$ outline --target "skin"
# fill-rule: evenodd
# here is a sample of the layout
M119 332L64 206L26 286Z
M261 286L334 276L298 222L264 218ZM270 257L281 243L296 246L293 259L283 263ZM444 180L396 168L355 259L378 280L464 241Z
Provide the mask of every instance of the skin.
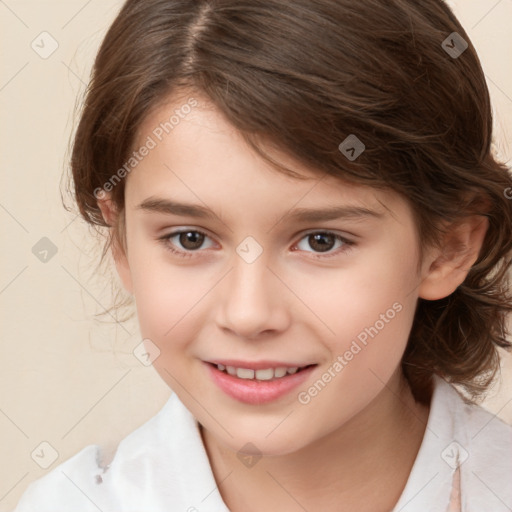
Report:
M418 272L418 238L409 205L396 193L351 185L312 170L277 150L270 153L308 179L302 181L278 173L251 151L240 136L205 98L192 94L200 102L128 175L126 185L126 247L114 244L114 258L124 286L135 298L142 336L158 346L161 354L152 364L198 421L205 446L221 495L231 511L391 510L403 490L425 432L429 408L416 402L400 372L400 361L405 349L418 297L431 300L448 296L461 283L477 257L487 226L485 218L473 217L449 231L442 248L428 250ZM224 394L211 380L202 361L218 358L283 360L298 365L319 364L304 386L269 404L251 405L241 403ZM371 326L397 302L402 308L307 405L299 402L296 394L311 387L367 326ZM299 223L284 217L295 208L321 208L356 204L382 213L382 218L370 217ZM208 207L216 214L212 220L138 209L145 199L159 197ZM139 129L136 148L191 95L173 96L147 117ZM264 251L249 265L235 250L247 236L252 236ZM327 229L355 243L351 247L328 237L325 253L306 235ZM185 227L207 233L195 245L176 236L165 243L158 238ZM249 468L236 455L249 441L263 457ZM116 221L116 209L107 196L98 201L105 218L112 226ZM168 251L170 245L193 256L184 259ZM449 250L460 242L466 251Z

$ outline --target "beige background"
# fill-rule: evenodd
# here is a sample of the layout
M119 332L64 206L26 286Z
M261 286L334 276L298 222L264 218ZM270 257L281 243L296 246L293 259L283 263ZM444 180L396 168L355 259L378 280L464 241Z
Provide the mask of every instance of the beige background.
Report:
M75 120L74 107L87 82L93 57L105 32L121 5L119 0L94 0L84 1L0 0L0 27L2 55L0 74L0 100L1 116L0 149L2 169L0 188L0 214L2 241L0 285L1 330L0 407L0 512L12 509L27 485L90 444L112 446L158 411L171 393L151 367L145 367L131 353L141 340L134 320L119 326L107 315L102 323L93 317L111 304L109 277L95 272L99 254L97 240L79 218L63 209L59 191L62 173L67 168L68 144ZM496 144L503 160L512 162L512 76L510 68L512 53L512 0L460 0L451 3L479 52L488 81L495 114ZM504 359L503 386L496 386L484 406L512 424L512 358ZM58 252L43 263L31 250L44 237L50 238ZM40 53L52 49L52 37L59 45L49 58L43 58L31 47L32 41ZM51 460L54 449L58 458L45 470L39 466Z

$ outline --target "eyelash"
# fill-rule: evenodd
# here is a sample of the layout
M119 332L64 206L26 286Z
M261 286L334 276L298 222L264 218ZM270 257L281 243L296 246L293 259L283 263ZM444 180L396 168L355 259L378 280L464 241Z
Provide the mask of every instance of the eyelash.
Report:
M333 252L328 254L318 253L313 253L315 259L323 259L346 253L350 251L355 246L355 242L346 239L340 235L331 231L323 230L309 232L303 235L299 242L309 236L317 234L332 235L337 240L343 242L344 246ZM210 238L205 232L195 229L185 229L172 232L158 239L164 246L167 250L179 257L186 258L192 257L196 252L200 252L200 250L188 251L176 250L171 243L170 239L180 234L189 232L198 233L206 237Z

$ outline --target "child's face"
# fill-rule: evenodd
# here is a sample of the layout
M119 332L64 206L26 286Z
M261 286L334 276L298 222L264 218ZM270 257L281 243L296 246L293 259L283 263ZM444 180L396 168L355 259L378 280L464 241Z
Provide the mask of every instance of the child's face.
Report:
M161 353L152 364L208 432L236 451L250 441L262 452L270 454L288 453L300 449L341 427L371 402L384 388L398 367L411 329L421 276L415 272L418 259L416 232L410 208L397 194L349 185L310 170L281 155L281 161L310 179L301 181L276 172L251 152L236 132L212 108L204 110L202 101L177 123L173 130L159 141L154 130L186 102L186 98L153 112L141 128L135 149L147 143L150 136L157 144L127 177L126 192L127 260L117 264L126 287L134 294L142 336L156 345ZM285 361L289 367L316 364L305 380L285 394L265 403L246 403L225 393L213 380L208 360ZM296 209L315 210L349 206L366 208L381 214L303 222L292 217ZM156 199L196 205L214 212L211 218L163 213L138 207L143 203ZM188 253L188 258L173 254L160 238L182 229L207 233L206 237L196 234L171 237L167 245ZM308 234L330 231L354 243L350 246L329 235L315 238Z

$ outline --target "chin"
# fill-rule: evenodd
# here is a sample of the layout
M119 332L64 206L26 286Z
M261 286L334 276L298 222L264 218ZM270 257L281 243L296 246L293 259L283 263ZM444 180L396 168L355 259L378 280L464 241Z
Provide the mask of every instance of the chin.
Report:
M272 457L284 456L295 452L301 450L304 446L303 442L272 434L266 438L265 435L251 435L247 432L242 435L226 440L230 449L242 455Z

